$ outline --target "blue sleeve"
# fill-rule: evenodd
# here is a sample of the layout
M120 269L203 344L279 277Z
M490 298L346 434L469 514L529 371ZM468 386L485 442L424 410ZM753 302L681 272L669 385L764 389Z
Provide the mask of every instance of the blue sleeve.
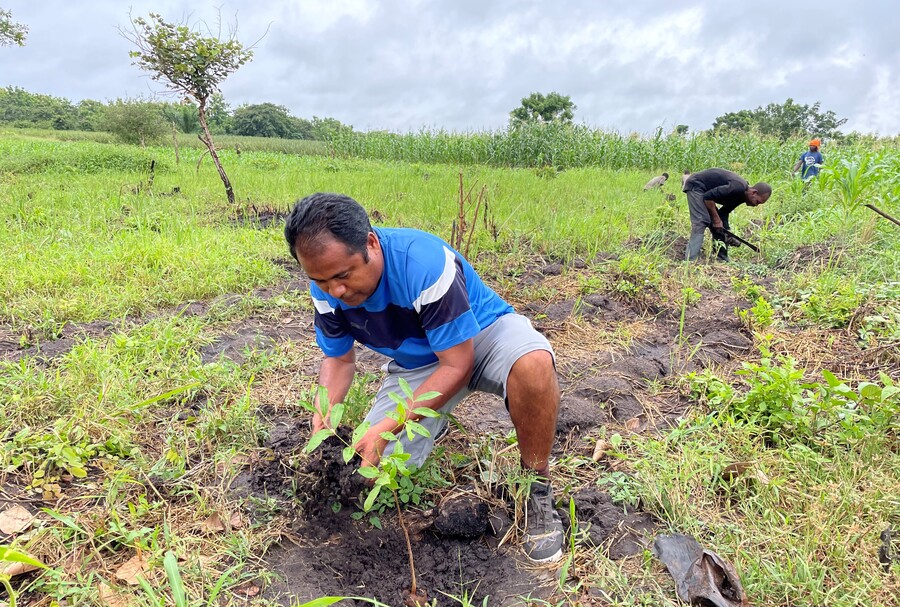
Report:
M407 260L407 275L411 298L432 351L439 352L460 344L478 334L480 327L471 307L462 264L454 251L438 241L421 240L410 244Z
M314 323L316 336L316 343L326 356L335 357L344 355L353 347L354 339L349 333L349 329L341 311L335 307L328 297L314 284L310 284L310 293L315 309Z

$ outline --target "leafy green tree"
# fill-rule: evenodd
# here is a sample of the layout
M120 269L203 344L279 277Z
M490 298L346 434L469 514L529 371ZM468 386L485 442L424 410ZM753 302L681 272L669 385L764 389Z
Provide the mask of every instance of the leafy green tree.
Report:
M333 118L321 118L314 115L311 124L312 128L311 133L311 138L320 141L329 141L338 136L338 135L349 134L353 132L352 126L344 124Z
M110 132L123 142L144 145L162 140L169 130L160 104L139 100L123 100L119 99L106 108L104 123L104 129Z
M839 127L845 123L847 119L839 119L833 111L822 111L818 101L811 105L795 103L792 98L788 98L783 104L771 103L764 107L760 106L753 110L743 110L727 113L717 118L712 126L714 131L733 131L756 132L785 140L794 136L801 136L805 137L820 136L831 138L840 137Z
M574 116L573 111L577 108L569 96L560 94L556 92L552 92L547 95L536 92L521 99L521 106L514 109L510 114L511 124L515 126L526 123L547 123L554 122L571 123Z
M236 38L234 29L225 41L216 36L205 36L185 25L176 25L165 21L159 14L150 13L148 20L140 17L132 19L132 28L130 32L122 30L122 34L138 48L129 54L138 67L150 73L152 79L163 82L169 90L189 97L197 103L201 132L198 136L207 148L215 164L225 188L228 202L234 205L235 198L232 186L217 154L207 117L210 98L217 92L223 80L252 58L252 51L245 48Z
M680 124L675 127L674 131L673 131L675 135L682 136L686 136L689 130L689 126L684 124Z
M311 139L312 125L307 121L292 116L286 107L269 103L243 105L235 110L231 126L231 134L260 137L268 137L288 139Z
M228 133L231 125L232 117L232 110L222 94L217 92L211 96L207 109L207 118L210 129L213 133L220 134Z
M189 101L182 103L165 104L162 108L162 114L168 124L174 124L175 128L182 133L195 134L199 133L201 129L199 118L199 113L197 107L194 103Z
M23 46L28 32L27 26L17 23L12 20L12 13L8 10L0 9L0 47L7 46L15 44L19 46Z
M77 122L76 128L80 130L91 131L101 130L105 120L106 110L106 105L98 101L89 99L81 100L76 106Z
M48 95L34 94L17 87L8 87L0 90L0 122L17 127L30 127L62 130L77 129L78 121L76 109L68 99L53 97Z

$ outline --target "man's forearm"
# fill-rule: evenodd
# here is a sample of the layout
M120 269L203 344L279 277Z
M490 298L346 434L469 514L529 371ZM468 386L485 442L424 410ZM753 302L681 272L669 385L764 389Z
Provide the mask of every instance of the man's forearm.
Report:
M718 212L715 202L711 200L705 200L705 204L710 215L711 223L714 225L722 223L720 218Z

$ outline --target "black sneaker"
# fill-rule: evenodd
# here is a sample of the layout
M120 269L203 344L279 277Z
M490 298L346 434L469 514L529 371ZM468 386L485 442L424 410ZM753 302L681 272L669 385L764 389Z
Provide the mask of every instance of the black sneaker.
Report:
M526 508L525 535L523 541L523 549L527 557L534 562L545 563L554 562L562 558L563 536L563 527L562 522L554 506L554 501L551 487L549 483L535 482L531 484L531 491Z
M450 424L448 420L436 434L434 438L434 443L436 443L449 433L450 428Z

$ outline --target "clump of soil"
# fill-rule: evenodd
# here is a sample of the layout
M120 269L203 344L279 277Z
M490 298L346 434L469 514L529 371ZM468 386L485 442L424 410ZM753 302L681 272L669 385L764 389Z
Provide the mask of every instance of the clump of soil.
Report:
M344 462L343 450L351 440L352 431L346 427L339 427L337 436L332 436L325 440L313 453L307 465L307 471L312 480L311 486L300 488L319 499L309 501L306 506L307 517L317 515L326 507L330 509L336 502L342 506L358 505L361 492L369 487L368 481L356 472L360 465L360 458L355 454L348 464Z
M608 546L608 557L615 560L641 553L645 547L649 545L649 539L656 531L658 524L652 515L632 509L625 505L615 503L609 494L594 487L586 487L574 495L577 517L586 533L585 541L597 547Z
M477 538L484 534L489 525L489 509L488 504L472 495L462 495L447 497L437 506L433 524L435 530L440 536L466 538Z

